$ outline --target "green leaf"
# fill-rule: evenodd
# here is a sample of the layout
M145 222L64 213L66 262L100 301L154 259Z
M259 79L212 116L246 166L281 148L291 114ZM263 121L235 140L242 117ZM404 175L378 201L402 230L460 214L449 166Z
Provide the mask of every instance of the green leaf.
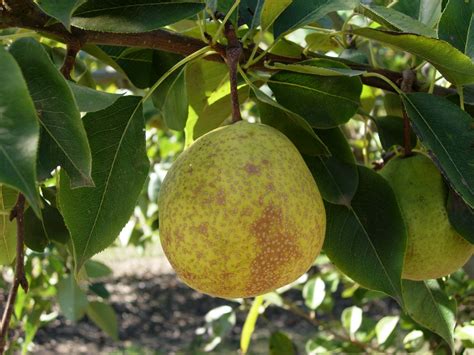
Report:
M357 76L362 75L366 71L359 70L355 70L348 68L344 66L340 66L331 67L330 65L326 67L322 66L317 66L318 64L323 65L326 63L326 59L313 59L308 62L302 62L298 64L291 64L275 63L271 66L277 69L300 73L306 74L310 74L324 76Z
M441 15L441 11L442 5L443 0L419 0L419 9L418 20L424 24L431 28L436 26L438 22Z
M349 334L352 339L357 331L360 327L362 323L362 309L356 306L352 306L344 309L341 315L341 321L343 326Z
M340 44L336 41L331 33L323 33L315 32L309 34L305 37L305 41L308 47L307 47L309 51L318 51L327 52L332 50L335 51L340 48Z
M72 321L77 321L82 318L88 305L88 301L85 293L80 289L72 275L68 275L60 280L57 286L57 295L60 308L62 312L66 318Z
M106 277L112 274L112 270L106 265L100 262L93 260L87 260L84 265L84 267L89 278L99 278Z
M89 0L75 11L72 18L72 24L77 27L89 30L122 33L138 33L151 31L190 17L204 9L204 4L191 1L147 0L142 0L138 1L132 0Z
M424 144L434 155L436 163L442 170L452 187L466 202L470 207L474 209L474 148L473 144L474 140L474 120L471 116L447 99L424 93L412 93L403 95L402 99L406 108L409 117L413 124L413 128Z
M444 75L446 79L458 85L470 84L474 82L474 64L470 58L446 42L441 40L426 37L414 34L409 34L377 30L368 28L362 28L353 30L354 34L371 39L379 41L415 55L426 60L432 64Z
M116 314L113 308L109 305L102 302L97 301L93 301L88 304L86 311L87 316L101 329L113 339L118 341L118 322Z
M449 220L451 224L454 228L461 236L472 244L474 244L474 209L468 207L461 197L455 193L452 189L449 189L447 204L447 211Z
M188 115L188 101L186 89L186 66L183 66L180 70L174 73L160 85L159 89L154 92L152 97L154 105L159 109L166 124L171 129L180 131L184 129Z
M380 291L392 296L401 304L402 300L401 285L401 274L406 243L406 231L400 210L398 206L394 192L386 181L376 173L366 167L359 167L359 184L358 189L353 199L351 208L326 203L327 226L324 250L335 266L363 287Z
M269 344L269 355L295 355L297 354L295 346L289 337L282 332L278 331L271 334Z
M320 277L316 277L307 281L304 286L302 291L303 297L305 301L305 305L309 308L313 310L317 309L323 301L326 294L324 281Z
M0 184L0 265L10 265L14 260L16 255L17 225L16 221L10 221L9 218L10 212L16 203L18 192L12 189Z
M128 220L132 212L148 173L149 163L145 148L144 123L141 106L140 97L126 96L120 98L111 106L101 111L87 114L83 119L91 147L93 159L92 175L96 184L95 188L82 188L72 190L69 186L69 178L61 172L60 182L59 202L66 224L71 234L76 271L77 273L86 260L112 243Z
M351 201L357 190L359 181L358 170L352 150L340 128L338 127L333 129L321 130L315 131L329 149L331 157L304 157L307 164L316 181L323 198L330 203L350 206Z
M346 10L351 10L357 6L360 0L294 0L277 19L274 24L274 34L276 38L285 33L310 23L319 20L327 14L333 11Z
M399 321L399 316L386 316L379 320L376 325L375 328L376 335L378 344L381 345L385 343L393 332Z
M254 331L256 323L260 313L260 309L262 305L263 301L263 296L257 296L254 300L250 309L247 315L245 322L243 326L242 331L240 342L240 349L242 354L246 354L248 350L249 344L250 346L251 337Z
M360 103L359 99L362 89L362 85L360 79L356 77L330 76L322 76L282 71L275 74L268 80L268 84L280 104L290 110L300 115L312 126L318 128L328 128L337 126L346 122L354 115ZM303 62L306 65L313 65L317 67L328 68L341 68L348 69L345 65L331 60L321 59L319 60L311 60Z
M311 156L324 155L329 155L328 149L320 139L314 132L307 122L300 116L288 110L276 102L267 95L252 84L251 87L257 99L257 104L260 114L261 122L277 129L283 133L293 142L300 152Z
M78 106L79 112L94 112L102 110L112 105L116 100L123 95L117 94L113 94L101 91L94 90L85 86L79 85L71 82L67 82L74 96Z
M40 209L38 193L36 187L36 169L35 169L39 131L35 109L26 84L19 67L12 56L2 47L0 47L0 83L0 128L0 182L20 190L25 196L29 203L38 215Z
M403 342L405 349L406 349L411 353L418 351L421 349L424 343L424 333L420 330L413 330L410 332L404 337Z
M67 29L70 29L71 16L75 9L87 0L38 0L37 3L38 5L45 13L61 22Z
M438 33L439 38L450 43L459 50L471 56L473 60L472 52L468 54L468 42L472 41L470 29L474 14L474 2L472 2L461 0L449 0L444 10L439 22Z
M385 116L381 117L375 117L374 121L375 121L379 135L381 143L384 149L387 150L396 145L400 146L404 146L404 127L403 118L394 116ZM410 131L410 144L413 149L417 143L417 138L414 132Z
M453 336L456 319L456 303L454 299L449 299L445 292L440 287L436 280L418 281L403 280L402 287L405 307L405 311L416 321L433 332L441 336L448 344L454 350L454 341Z
M396 10L382 6L373 5L369 7L369 6L360 5L357 9L358 12L375 21L391 30L395 30L423 35L429 37L436 37L436 31L431 27L427 26L421 22Z
M66 81L53 64L41 44L31 38L23 38L13 43L10 49L21 68L37 110L42 127L39 154L39 166L40 178L46 178L52 170L61 165L68 174L73 188L83 186L93 186L91 175L91 154L83 124L73 95Z
M291 4L293 0L275 0L271 1L265 1L261 10L260 25L263 31L266 31L273 23L280 14Z

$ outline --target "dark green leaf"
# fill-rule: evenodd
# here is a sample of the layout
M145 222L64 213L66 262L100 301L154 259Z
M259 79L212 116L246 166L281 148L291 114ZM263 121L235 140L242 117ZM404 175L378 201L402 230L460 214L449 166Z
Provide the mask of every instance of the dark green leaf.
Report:
M387 150L396 145L404 146L403 138L404 136L403 118L394 116L385 116L381 117L376 117L375 120L381 143L384 149ZM410 131L410 144L412 148L416 146L417 138L414 132Z
M358 169L355 163L355 158L349 145L340 128L335 128L326 130L317 130L316 133L323 141L329 149L331 157L305 157L305 160L316 181L323 198L327 201L333 204L339 204L349 206L357 190L359 181L358 174Z
M82 318L85 312L88 305L88 301L85 293L80 289L72 275L67 275L66 277L60 280L57 286L57 295L59 304L62 312L66 318L72 321L77 321Z
M183 66L180 70L174 73L164 81L154 93L152 97L153 102L158 109L160 109L162 116L168 128L180 131L184 129L188 115L188 101L186 89L186 66Z
M19 67L12 56L2 47L0 47L0 94L0 182L11 186L23 192L28 201L38 215L40 209L38 193L36 189L36 171L35 166L39 136L39 131L35 109L26 84Z
M97 301L93 301L88 304L86 312L88 317L101 329L115 340L118 340L118 322L116 314L113 308L109 305L102 302Z
M46 247L50 242L47 237L42 224L42 220L38 219L34 212L30 207L25 211L24 218L25 232L24 239L25 245L30 249L39 252L43 252Z
M87 260L85 264L84 263L84 267L89 278L99 278L108 276L112 274L112 270L106 265L100 262L93 260Z
M439 23L438 32L439 38L450 43L459 50L471 56L473 60L472 53L468 53L468 46L469 36L472 36L472 32L470 32L470 27L473 20L474 2L472 2L461 0L449 0L445 9L444 10Z
M52 170L61 165L68 174L73 188L83 186L93 186L91 175L91 154L83 124L73 95L66 81L55 67L41 44L32 39L24 38L13 43L10 49L20 66L26 79L31 96L39 113L39 117L42 127L39 156L40 178L46 178Z
M68 82L70 88L74 96L78 106L79 111L84 112L94 112L102 110L108 107L113 104L116 100L123 95L117 94L113 94L105 92L94 90L90 88L70 82Z
M61 22L68 30L70 28L70 24L71 16L74 10L80 5L87 0L38 0L38 5L45 13Z
M454 350L454 341L453 336L456 319L455 317L456 311L456 303L453 299L449 299L445 292L439 286L437 280L417 281L403 280L402 286L405 310L411 317L422 325L435 333L439 334L448 344Z
M0 184L0 265L10 265L14 260L16 255L17 225L16 221L10 221L9 218L10 212L16 203L18 192L12 189Z
M93 292L100 297L106 299L110 297L110 293L109 292L106 288L104 284L104 283L99 282L97 283L93 283L90 285L89 286L89 290Z
M326 203L327 221L327 228L324 249L331 261L343 272L364 287L381 291L395 298L400 304L402 303L401 274L406 242L406 229L394 193L387 182L376 173L366 167L359 167L359 184L358 189L352 201L352 208Z
M369 7L370 6L359 5L357 11L369 18L379 23L389 29L419 34L429 37L436 37L436 31L431 27L427 26L421 22L396 10L382 6L373 5Z
M294 112L302 116L311 126L319 128L328 128L337 126L346 122L354 115L360 103L359 99L362 89L362 85L359 77L323 76L297 73L285 71L282 71L272 76L268 81L268 84L274 93L277 100L281 105ZM327 68L347 68L345 65L331 60L320 59L302 62L306 65L312 65Z
M69 189L69 178L61 172L59 198L60 206L67 226L71 234L76 270L78 271L86 260L112 243L128 220L132 212L148 173L149 163L145 149L144 124L140 98L131 96L120 97L112 106L104 110L87 114L83 119L91 147L93 159L92 173L96 186L92 188Z
M285 334L281 332L277 331L277 332L272 333L269 343L269 355L293 355L297 354L295 346L289 337Z
M204 4L190 1L146 0L137 1L133 0L90 0L78 8L74 13L72 19L72 24L78 27L90 30L123 33L137 33L151 31L190 17L204 9Z
M332 11L345 10L350 10L357 6L360 0L293 0L292 4L279 16L275 22L273 27L275 38L280 36L282 34L316 21Z
M449 220L451 224L458 233L468 241L472 244L474 244L474 209L468 207L462 199L451 189L449 189L448 199L447 204L447 211Z
M450 81L458 85L468 84L474 82L474 64L471 59L447 42L414 34L409 34L377 30L368 28L362 28L352 31L357 35L376 40L400 49L411 53L430 62Z
M403 101L416 133L420 138L425 146L433 153L439 166L453 188L471 208L474 208L474 128L474 120L471 116L447 99L424 93L412 93L402 96Z

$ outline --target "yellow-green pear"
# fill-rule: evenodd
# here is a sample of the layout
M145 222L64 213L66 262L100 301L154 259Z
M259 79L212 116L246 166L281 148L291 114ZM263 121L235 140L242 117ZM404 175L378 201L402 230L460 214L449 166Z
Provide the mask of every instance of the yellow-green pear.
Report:
M403 279L420 280L437 278L448 275L463 266L474 252L474 246L461 237L450 224L447 214L446 207L447 191L440 173L430 158L423 154L417 153L408 157L398 157L389 161L385 167L381 170L381 174L387 179L394 191L404 219L408 235L407 244L402 275Z
M243 121L211 131L198 139L178 157L164 179L159 196L159 208L160 238L165 254L180 278L191 287L204 293L225 298L250 297L263 294L294 281L309 269L322 247L325 233L326 219L322 198L310 172L296 148L285 135L273 128L262 124L253 124Z

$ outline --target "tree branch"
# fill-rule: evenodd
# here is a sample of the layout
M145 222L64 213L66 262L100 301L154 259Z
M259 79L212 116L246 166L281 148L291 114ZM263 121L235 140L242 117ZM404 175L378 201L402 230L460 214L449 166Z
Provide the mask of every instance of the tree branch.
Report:
M17 200L16 204L12 210L10 216L10 221L16 218L17 226L16 263L13 283L8 296L0 325L0 354L3 354L5 349L8 333L10 321L13 313L15 300L17 295L18 289L20 285L27 293L28 289L28 282L25 275L24 266L24 215L25 199L24 195L20 193Z
M239 61L242 53L242 47L237 36L234 27L229 20L225 25L225 29L224 34L227 39L228 43L226 50L226 60L229 70L230 86L231 90L232 112L232 122L234 123L242 120L240 109L238 93L238 86L237 84L238 80L237 73Z

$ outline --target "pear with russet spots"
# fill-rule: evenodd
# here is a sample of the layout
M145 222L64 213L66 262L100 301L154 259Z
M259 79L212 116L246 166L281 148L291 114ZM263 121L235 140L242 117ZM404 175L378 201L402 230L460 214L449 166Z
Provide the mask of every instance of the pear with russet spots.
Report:
M250 297L266 293L294 281L309 269L322 247L325 233L326 217L323 202L315 181L296 148L283 134L271 127L261 124L252 124L244 121L216 129L199 138L177 158L164 180L160 191L159 202L160 237L165 254L180 278L191 287L204 293L225 298Z

